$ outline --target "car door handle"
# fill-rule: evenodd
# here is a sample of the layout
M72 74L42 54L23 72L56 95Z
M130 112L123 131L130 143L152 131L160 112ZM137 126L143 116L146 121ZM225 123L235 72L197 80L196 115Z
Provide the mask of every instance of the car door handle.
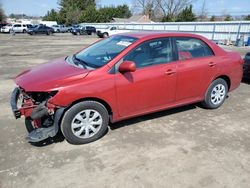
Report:
M210 67L214 67L216 64L217 63L211 62L208 64Z
M168 75L172 75L176 73L174 70L170 69L166 71L165 74Z

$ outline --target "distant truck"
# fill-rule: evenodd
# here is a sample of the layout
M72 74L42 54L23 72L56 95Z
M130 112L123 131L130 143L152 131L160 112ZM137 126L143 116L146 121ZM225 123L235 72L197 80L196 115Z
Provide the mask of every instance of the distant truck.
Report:
M129 30L118 30L118 28L114 26L110 26L112 27L109 27L105 29L98 29L97 32L98 37L102 38L106 38L107 37L115 34L129 32Z
M64 25L52 25L52 27L54 30L54 32L61 33L69 32L70 28Z

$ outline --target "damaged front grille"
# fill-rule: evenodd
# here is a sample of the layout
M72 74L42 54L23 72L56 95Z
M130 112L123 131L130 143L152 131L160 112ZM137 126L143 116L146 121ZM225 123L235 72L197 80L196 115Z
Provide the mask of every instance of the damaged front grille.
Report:
M45 101L46 101L52 97L56 95L57 91L53 91L49 92L27 92L26 94L31 98L34 103L35 104L37 105Z

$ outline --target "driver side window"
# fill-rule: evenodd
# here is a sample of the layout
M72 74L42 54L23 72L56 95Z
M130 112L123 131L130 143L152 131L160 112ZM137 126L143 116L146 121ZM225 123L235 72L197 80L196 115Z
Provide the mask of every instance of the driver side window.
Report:
M160 64L168 63L174 60L174 57L172 51L172 47L170 38L162 38L158 39L147 41L141 44L133 50L127 54L124 58L124 60L127 60L135 62L137 68L147 67L148 66Z

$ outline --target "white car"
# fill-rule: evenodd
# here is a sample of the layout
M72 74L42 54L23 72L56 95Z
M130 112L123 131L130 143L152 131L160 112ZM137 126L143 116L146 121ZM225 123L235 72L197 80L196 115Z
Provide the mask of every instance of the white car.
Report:
M64 25L52 25L52 27L54 30L54 32L63 33L68 32L69 31L69 27L67 27Z
M9 24L1 28L1 32L4 33L10 33L11 31L12 30L16 32L17 33L25 33L27 32L27 28L28 29L26 24L22 24L16 23L18 24Z
M98 29L97 31L97 35L101 38L105 38L112 35L120 33L129 32L129 30L121 30L114 26L110 27L109 27L105 29Z

